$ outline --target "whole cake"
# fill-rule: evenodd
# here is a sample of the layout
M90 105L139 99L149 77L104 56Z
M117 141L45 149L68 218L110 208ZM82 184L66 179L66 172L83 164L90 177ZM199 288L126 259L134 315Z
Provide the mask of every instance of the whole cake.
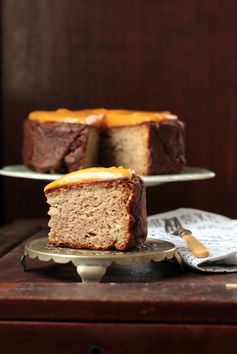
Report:
M146 203L145 188L144 183L141 178L135 175L131 170L120 167L104 168L95 167L81 170L67 174L47 185L44 190L50 207L49 212L50 218L49 225L50 229L48 242L52 245L100 250L106 250L113 249L124 251L143 243L147 236L147 226Z
M122 166L133 169L139 175L145 175L175 173L179 172L185 164L184 149L184 124L174 115L168 112L150 112L119 110L93 109L89 110L70 111L66 109L59 109L55 111L33 111L24 122L24 133L23 156L24 164L37 172L65 173L84 168L95 166Z

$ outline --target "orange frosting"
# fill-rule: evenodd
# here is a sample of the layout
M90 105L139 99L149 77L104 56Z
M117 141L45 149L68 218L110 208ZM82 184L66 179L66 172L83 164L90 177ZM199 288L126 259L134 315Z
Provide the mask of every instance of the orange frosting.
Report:
M97 109L90 109L73 111L65 109L59 109L55 111L35 111L29 114L29 119L39 121L43 123L50 122L60 122L71 123L84 124L98 126L103 126L111 128L113 127L120 126L133 125L151 121L158 122L166 120L173 120L178 118L169 112L150 112L142 111L122 110L116 109L118 110L109 110L101 108Z
M109 127L140 124L140 123L153 121L156 122L173 119L177 119L177 116L174 115L169 112L157 112L141 111L119 110L107 110L105 115L105 119L104 121L106 126Z
M62 187L66 185L70 185L83 183L104 180L108 180L120 178L126 178L131 179L132 175L133 175L133 171L129 169L121 167L112 167L108 168L98 167L91 168L83 169L64 175L58 179L48 184L44 189L45 192L51 189Z
M43 123L50 122L56 122L75 123L80 124L97 125L101 125L104 118L104 115L103 110L98 109L90 110L79 110L73 111L66 109L58 109L55 111L35 111L30 113L28 119L33 120L39 121Z

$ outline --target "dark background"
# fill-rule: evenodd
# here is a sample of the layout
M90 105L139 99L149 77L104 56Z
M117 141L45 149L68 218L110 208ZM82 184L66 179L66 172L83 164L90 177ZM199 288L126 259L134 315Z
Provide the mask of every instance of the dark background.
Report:
M224 214L231 217L237 217L237 137L237 23L236 18L237 4L235 0L92 0L2 0L1 46L2 50L1 81L2 100L1 105L1 165L21 163L22 123L30 111L38 109L54 109L63 107L72 109L96 107L125 108L148 110L169 110L177 114L186 124L186 152L188 165L205 167L216 172L216 178L211 180L165 184L148 190L148 213L154 213L184 206L203 209ZM46 216L47 207L43 193L44 182L1 177L1 222L8 222L17 218Z

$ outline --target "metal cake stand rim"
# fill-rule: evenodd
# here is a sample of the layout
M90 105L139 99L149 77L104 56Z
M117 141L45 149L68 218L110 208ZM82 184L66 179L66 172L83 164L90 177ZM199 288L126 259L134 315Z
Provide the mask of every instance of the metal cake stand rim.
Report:
M52 246L47 244L48 237L44 236L31 240L26 243L24 248L24 252L33 253L41 255L48 255L48 256L52 255L56 257L62 257L88 259L92 258L100 260L111 259L121 259L126 258L132 256L144 257L146 255L168 254L171 252L176 250L176 246L171 242L153 238L148 238L143 245L139 246L141 248L140 250L136 248L132 250L126 251L117 251L113 250L107 251L100 250L80 249L73 248L67 247L62 247ZM155 249L142 252L142 247L148 243L159 244L163 245L170 246L170 248L165 250L159 250ZM45 241L46 247L48 247L48 251L44 250L38 250L30 248L30 244L41 241ZM74 252L78 252L78 254L73 253L69 254L70 251ZM59 249L62 253L57 253Z

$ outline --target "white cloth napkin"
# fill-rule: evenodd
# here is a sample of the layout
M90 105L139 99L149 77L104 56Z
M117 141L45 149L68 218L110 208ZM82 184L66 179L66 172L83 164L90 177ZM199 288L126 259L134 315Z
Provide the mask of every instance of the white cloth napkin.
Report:
M186 265L205 272L237 272L237 221L224 216L200 210L185 208L181 208L175 210L150 216L148 218L148 237L155 238L171 242L176 245L179 254ZM192 234L205 245L209 252L209 256L205 258L197 258L191 253L182 237L171 235L165 232L164 223L164 218L177 217L184 228L191 230Z

